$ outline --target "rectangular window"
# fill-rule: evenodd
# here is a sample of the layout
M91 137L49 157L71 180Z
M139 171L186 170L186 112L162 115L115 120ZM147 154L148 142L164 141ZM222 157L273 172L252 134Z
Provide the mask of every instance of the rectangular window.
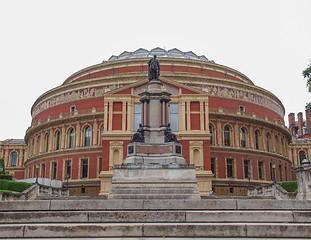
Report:
M48 152L49 144L49 134L46 135L45 148L45 152Z
M249 178L250 176L250 161L248 160L244 160L244 178Z
M76 108L75 106L71 106L70 108L70 112L73 113L75 112Z
M13 152L11 156L11 166L16 166L17 164L17 152Z
M139 129L139 125L141 122L141 117L142 113L141 108L142 107L141 104L135 104L134 107L134 131L137 131L138 127Z
M287 168L285 165L285 181L288 181Z
M229 178L233 178L234 174L233 176L233 161L235 160L231 159L227 159L227 177Z
M56 136L56 147L55 145L56 150L59 150L60 148L60 131L57 131Z
M41 167L41 177L44 178L45 178L46 165L44 164L42 164Z
M57 164L58 163L54 162L52 164L52 179L56 179L57 177Z
M272 163L270 163L270 180L273 181L274 180L273 171Z
M258 174L259 180L263 180L264 179L264 175L263 162L258 162Z
M211 170L214 175L214 178L216 176L215 171L215 158L211 158Z
M282 170L282 165L279 165L279 175L280 181L283 181Z
M242 128L240 133L241 143L241 147L245 148L246 146L246 141L245 130L243 129Z
M98 164L99 168L98 170L100 170L98 172L100 173L102 169L102 157L99 157L99 161L98 159L99 163L99 166Z
M245 107L241 105L239 107L241 113L244 113L245 111Z
M88 160L86 159L82 160L81 161L81 169L82 171L81 178L87 178L88 176Z
M176 131L175 132L179 131L179 105L177 104L170 104L170 124L172 131Z
M66 173L65 178L66 179L70 179L71 177L71 161L66 161L65 164L65 175Z
M255 131L255 147L258 151L259 149L259 132L257 131Z

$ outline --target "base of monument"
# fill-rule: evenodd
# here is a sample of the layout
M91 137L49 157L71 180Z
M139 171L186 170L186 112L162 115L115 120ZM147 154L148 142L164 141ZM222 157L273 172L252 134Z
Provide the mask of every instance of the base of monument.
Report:
M181 164L183 165L175 164L131 164L115 165L114 170L113 177L111 181L111 188L107 199L200 199L199 190L196 177L196 171L193 165Z
M134 156L128 156L124 161L124 163L129 164L151 164L155 163L164 164L175 164L173 163L180 164L184 164L185 162L184 158L179 156L171 155L167 155L155 154L152 156L142 156L138 155Z

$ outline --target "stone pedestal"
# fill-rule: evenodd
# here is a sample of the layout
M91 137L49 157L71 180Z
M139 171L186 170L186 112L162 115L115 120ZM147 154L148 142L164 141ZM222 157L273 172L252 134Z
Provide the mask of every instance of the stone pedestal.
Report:
M196 170L194 165L188 165L182 155L182 146L178 141L176 135L172 133L168 121L169 117L168 107L170 93L163 90L161 81L153 80L149 82L147 91L140 94L142 105L142 113L141 126L133 136L132 140L127 149L128 151L127 156L121 165L114 165L113 175L110 192L108 196L109 199L200 199L198 185L198 181L196 177Z
M296 199L301 200L311 200L311 164L304 164L306 165L301 165L298 167L294 169L296 173L297 183L298 188L298 192L296 196Z
M197 183L196 174L194 165L190 165L184 164L185 165L174 164L138 164L116 165L114 169L114 174L112 180L111 190L108 199L200 199L199 191Z

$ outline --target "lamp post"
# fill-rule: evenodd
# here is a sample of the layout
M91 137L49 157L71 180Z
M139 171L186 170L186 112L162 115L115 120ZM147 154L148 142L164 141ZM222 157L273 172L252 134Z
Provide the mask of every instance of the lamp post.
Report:
M36 172L36 184L38 184L38 172L40 165L41 164L37 163L35 164Z
M276 184L276 180L275 171L276 166L275 162L272 162L271 167L272 165L273 173L273 180L274 184Z

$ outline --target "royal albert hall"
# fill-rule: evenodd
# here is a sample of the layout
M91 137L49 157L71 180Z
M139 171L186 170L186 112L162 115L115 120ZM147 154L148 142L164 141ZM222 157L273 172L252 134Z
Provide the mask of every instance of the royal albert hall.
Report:
M110 183L113 173L113 164L120 164L127 155L127 147L133 134L141 121L142 108L139 94L146 90L148 82L148 62L155 54L160 63L160 79L165 90L171 94L169 105L169 121L173 130L182 146L182 155L189 164L195 164L200 193L202 196L209 195L212 189L216 195L246 195L248 186L271 183L274 179L285 181L295 178L291 168L292 164L289 158L289 144L291 140L291 134L284 124L285 109L279 99L270 92L257 86L246 76L238 71L209 60L204 56L198 56L192 52L183 52L177 49L165 50L158 47L150 51L141 48L134 52L124 52L118 56L113 56L99 64L85 68L73 74L60 86L50 90L40 96L31 108L32 122L25 135L26 153L19 169L24 169L24 178L35 178L38 166L39 177L63 180L65 187L68 180L70 195L105 195L109 193Z

